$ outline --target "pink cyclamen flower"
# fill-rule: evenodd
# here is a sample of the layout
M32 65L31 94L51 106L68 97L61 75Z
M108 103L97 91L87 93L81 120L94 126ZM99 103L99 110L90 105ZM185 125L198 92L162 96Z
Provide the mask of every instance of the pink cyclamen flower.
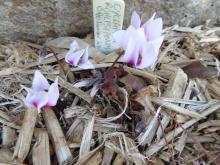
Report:
M162 22L162 18L158 18L154 19L155 15L155 14L146 22L141 26L141 20L138 14L134 11L131 18L130 26L125 30L120 30L116 32L115 32L113 36L115 40L122 49L125 50L125 54L118 60L121 62L127 63L132 65L137 68L145 68L154 65L157 59L158 53L159 55L159 50L164 38L165 37L161 36L163 23Z
M78 66L79 68L86 69L92 69L94 68L93 64L88 60L89 56L88 52L89 46L88 47L84 49L80 49L80 48L77 42L75 41L73 41L70 46L70 50L66 53L65 57L65 61L69 64L74 66Z
M26 86L21 85L23 89L24 89L27 91L27 95L24 101L25 105L29 108L33 108L33 107L37 108L38 112L40 112L42 108L47 108L51 106L55 106L59 97L58 78L58 76L55 80L53 84L52 82L51 86L46 79L41 73L39 70L36 70L34 76L32 84L32 88L24 87Z

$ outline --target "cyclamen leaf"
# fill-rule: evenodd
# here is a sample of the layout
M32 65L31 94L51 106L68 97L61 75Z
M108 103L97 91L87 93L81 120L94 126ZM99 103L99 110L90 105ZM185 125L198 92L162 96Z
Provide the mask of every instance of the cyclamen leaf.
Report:
M196 61L182 68L184 72L188 75L189 78L204 78L204 79L213 77L218 75L218 70L216 68L208 66L207 67L203 65L200 61Z
M135 76L131 74L129 74L120 79L121 82L123 83L127 86L131 88L136 91L137 91L144 87L146 83L144 81L142 78Z

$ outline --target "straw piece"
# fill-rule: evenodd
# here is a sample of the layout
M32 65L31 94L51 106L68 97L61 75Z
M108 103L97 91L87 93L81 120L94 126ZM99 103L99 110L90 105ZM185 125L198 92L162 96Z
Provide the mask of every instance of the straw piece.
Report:
M98 146L98 147L93 150L89 152L85 155L79 159L77 163L74 164L76 165L80 165L84 164L88 161L89 161L92 156L98 152L103 149L104 143L103 141L103 143Z
M106 148L105 146L103 159L101 165L110 165L111 161L113 157L114 151L111 149L107 147Z
M146 157L150 157L154 154L159 151L165 146L167 145L167 141L169 143L171 141L177 136L181 133L186 129L190 127L202 119L200 118L201 119L196 118L198 119L192 119L183 124L182 127L179 127L174 130L170 132L162 139L158 142L152 145L147 149L145 153ZM213 106L209 108L201 114L201 115L206 117L211 114L220 109L220 103L216 103L218 104L214 104Z
M84 165L100 165L100 164L102 160L102 153L100 152L98 152L90 158Z
M172 75L168 83L168 86L165 92L164 96L170 98L182 98L182 97L184 94L187 82L187 76L181 69L177 68L177 69ZM168 125L170 121L170 117L166 114L165 113L162 119L161 124L161 125L158 129L156 135L157 133L157 139L159 140L162 136L163 132L162 128L165 129ZM174 69L175 71L175 68L171 68Z
M24 165L26 164L22 164L13 162L2 161L1 163L0 161L0 165Z
M18 139L15 147L13 156L16 162L23 163L23 162L28 154L30 149L31 145L32 138L35 126L38 114L37 110L34 108L30 108L25 111L25 113L21 130L20 131Z
M60 165L66 164L72 161L73 158L70 150L67 143L63 133L62 129L56 116L52 109L46 109L42 111L42 113L45 123L47 130L53 145L58 161Z
M115 159L112 164L113 165L123 165L124 159L123 155L119 153L119 155L118 153Z
M16 133L15 129L13 129L7 126L3 126L2 135L2 144L3 146L7 146L12 145L15 141L16 137Z
M87 154L90 150L90 148L92 137L93 129L95 120L95 116L93 116L91 120L88 123L84 130L84 132L80 148L79 158L80 156L80 158Z
M187 138L187 134L188 133L184 132L183 133L177 142L177 144L175 146L175 150L176 150L181 154L185 146L185 145Z
M32 156L33 164L36 165L50 165L50 156L49 139L47 131L44 129L35 129L34 136L36 137L36 141L34 147L33 145Z
M161 108L158 108L157 112L153 118L148 126L148 127L145 132L139 135L138 140L139 144L143 146L147 144L150 145L152 141L158 126L158 118Z
M0 150L0 162L2 162L7 161L5 162L9 161L9 162L13 161L13 153L11 152L12 151L7 148L3 148L1 149Z
M85 92L77 88L74 88L72 84L67 82L61 78L59 76L59 85L63 87L64 88L65 88L70 92L76 95L81 98L85 101L89 103L92 101L92 98ZM50 76L47 76L48 79L53 80L54 80L54 77Z
M177 105L170 103L164 101L158 98L152 98L151 100L155 103L161 106L173 111L184 115L189 116L193 118L204 118L204 116L200 114L189 110L181 107Z
M143 77L149 80L153 83L156 83L157 80L162 80L166 82L167 80L161 77L149 72L141 70L135 69L130 67L124 66L125 71L129 72L135 75Z
M0 117L8 121L11 121L10 118L5 112L1 111L0 112Z
M2 123L2 124L15 129L19 129L17 130L21 129L21 127L14 123L10 121L10 122L4 119L0 118L0 123Z

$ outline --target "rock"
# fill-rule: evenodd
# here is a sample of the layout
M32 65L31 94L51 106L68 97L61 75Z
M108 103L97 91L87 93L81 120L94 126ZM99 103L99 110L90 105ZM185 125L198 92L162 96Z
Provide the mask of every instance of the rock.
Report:
M44 40L49 37L54 37L70 35L81 37L88 33L93 31L92 4L92 0L49 0L45 1L41 0L0 0L0 9L1 13L0 18L0 33L1 43L5 40L25 39L26 40L35 41ZM209 19L218 19L220 15L220 1L212 0L185 0L183 1L177 0L125 0L126 6L124 25L125 27L129 24L131 12L136 9L142 16L142 18L149 18L156 11L158 16L162 16L166 25L179 24L183 26L193 26L198 25Z

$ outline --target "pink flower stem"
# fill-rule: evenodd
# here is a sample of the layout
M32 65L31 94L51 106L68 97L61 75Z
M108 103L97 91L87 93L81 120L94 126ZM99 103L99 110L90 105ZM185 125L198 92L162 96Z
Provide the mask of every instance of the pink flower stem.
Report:
M115 65L123 54L123 51L120 49L115 52L119 55L118 56L111 66L110 66L108 70L112 70L110 69L114 68Z
M53 48L47 47L43 47L43 48L46 52L46 49L50 49L48 50L51 51L51 52L54 56L56 59L64 74L66 74L66 72L62 64L58 58L56 53L51 49ZM68 79L68 77L66 78ZM69 81L70 80L68 80L68 81Z

